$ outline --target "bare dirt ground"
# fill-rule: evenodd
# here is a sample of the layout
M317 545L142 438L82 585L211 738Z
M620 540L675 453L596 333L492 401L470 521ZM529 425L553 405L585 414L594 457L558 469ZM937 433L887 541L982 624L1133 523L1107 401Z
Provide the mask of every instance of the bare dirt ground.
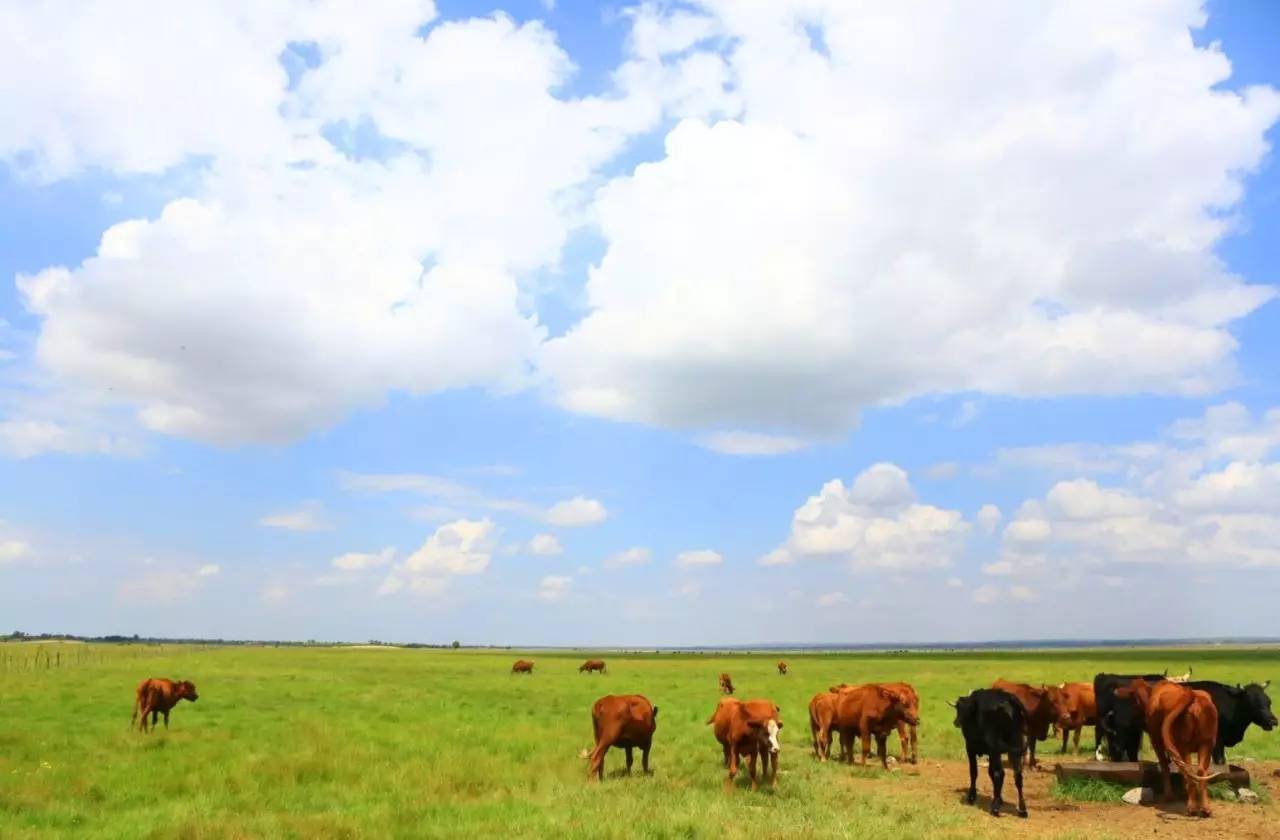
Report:
M888 775L853 779L860 789L874 783L876 796L899 797L915 800L916 806L963 807L973 812L972 830L956 836L981 836L998 831L1001 838L1127 838L1131 837L1192 838L1199 840L1277 840L1280 836L1280 779L1275 776L1280 762L1252 762L1244 765L1251 775L1252 788L1264 798L1263 804L1253 805L1213 800L1213 816L1208 819L1187 817L1181 796L1174 802L1146 806L1057 800L1049 793L1055 776L1051 771L1055 761L1051 758L1043 762L1047 769L1024 773L1024 789L1030 813L1028 820L1016 817L1016 793L1011 772L1005 772L1005 812L998 820L988 814L991 790L985 767L979 769L978 800L974 806L963 805L968 779L967 763L924 761L917 767L906 765Z

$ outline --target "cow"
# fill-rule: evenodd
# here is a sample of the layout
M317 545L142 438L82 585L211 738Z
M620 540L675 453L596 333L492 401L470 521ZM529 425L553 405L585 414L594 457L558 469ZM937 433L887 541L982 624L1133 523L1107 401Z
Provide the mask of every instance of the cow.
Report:
M511 671L512 674L521 673L532 675L535 662L521 659L516 661L512 666Z
M838 699L838 688L833 686L830 690L814 695L809 704L809 714L814 755L820 762L828 759L832 732L835 727L835 721Z
M719 677L719 688L722 694L731 695L734 693L734 687L730 675L727 673L722 673Z
M1069 737L1074 736L1073 751L1078 752L1081 733L1085 726L1094 726L1096 735L1098 719L1096 697L1092 684L1083 682L1074 682L1047 687L1057 715L1054 726L1062 733L1062 744L1059 753L1066 753ZM1100 746L1095 737L1095 753Z
M1098 673L1093 680L1098 721L1095 728L1095 741L1101 742L1102 749L1111 761L1138 761L1143 729L1140 712L1131 698L1116 698L1115 693L1117 688L1129 685L1135 679L1141 678L1149 684L1166 680L1167 672L1160 675L1123 675Z
M607 695L597 700L592 709L592 721L594 736L594 748L590 758L588 781L599 781L603 779L603 766L605 754L610 747L620 747L625 749L627 774L631 772L633 761L633 748L641 749L642 768L645 775L649 773L649 756L658 710L647 698L641 695Z
M1207 783L1217 777L1209 772L1212 753L1218 732L1218 714L1209 693L1167 680L1152 684L1138 677L1130 685L1117 687L1114 692L1117 698L1133 700L1138 708L1158 761L1165 801L1174 798L1169 768L1171 759L1182 773L1186 790L1186 808L1188 815L1208 817L1210 813ZM1198 766L1193 766L1189 760L1196 760Z
M588 673L597 671L601 674L606 673L606 666L604 660L587 660L578 669L580 673L584 672Z
M757 790L756 761L758 755L762 761L762 778L768 778L775 788L780 748L778 734L782 726L779 707L771 701L759 699L743 701L727 697L720 700L715 710L706 723L714 726L714 735L722 747L725 766L728 772L725 784L726 793L732 790L741 757L747 757L752 791ZM772 773L768 770L772 758Z
M193 683L189 681L178 681L162 678L151 678L143 681L137 686L131 726L138 724L140 731L146 732L148 728L148 714L151 718L150 727L153 732L159 716L163 715L165 728L169 729L169 715L173 707L182 700L193 702L198 701L198 693Z
M965 801L972 806L976 800L977 757L981 755L990 756L989 773L993 788L990 812L992 816L999 816L1003 803L1002 796L1004 773L1001 756L1006 754L1013 769L1018 798L1017 815L1025 819L1028 815L1023 792L1023 778L1022 763L1026 735L1025 708L1015 696L999 689L979 689L951 704L956 710L954 725L962 731L965 741L969 767L969 787Z
M842 756L852 765L854 737L861 736L861 763L865 766L868 762L871 737L875 737L878 753L884 768L888 770L886 742L887 735L903 723L913 726L918 724L919 718L912 713L908 695L876 683L841 690L837 695L835 722L842 741Z
M1266 693L1270 681L1232 687L1215 681L1191 681L1184 684L1189 688L1205 691L1211 698L1218 713L1218 730L1213 752L1214 764L1225 764L1225 747L1234 747L1241 742L1249 725L1256 724L1265 731L1270 731L1277 726L1277 717L1272 711L1270 699Z
M908 735L910 747L910 764L918 764L918 754L917 745L920 705L919 696L912 685L902 682L880 683L881 686L897 692L904 696L911 716L916 722L909 723L901 719L898 724L898 731L901 747L901 761L908 762Z
M787 673L788 667L786 661L779 661L777 664L778 674L785 676Z
M1015 683L1002 679L997 679L991 687L1012 694L1023 706L1025 711L1024 724L1027 728L1028 744L1028 767L1033 770L1038 766L1035 751L1037 742L1048 739L1050 724L1058 718L1049 690L1045 685L1037 688L1027 684Z

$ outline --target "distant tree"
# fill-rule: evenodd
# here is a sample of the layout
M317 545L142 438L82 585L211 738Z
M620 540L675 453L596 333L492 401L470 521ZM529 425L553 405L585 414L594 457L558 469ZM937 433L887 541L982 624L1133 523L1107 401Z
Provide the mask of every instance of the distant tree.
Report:
M456 649L460 648L460 643L458 640L454 640L451 645L452 649Z

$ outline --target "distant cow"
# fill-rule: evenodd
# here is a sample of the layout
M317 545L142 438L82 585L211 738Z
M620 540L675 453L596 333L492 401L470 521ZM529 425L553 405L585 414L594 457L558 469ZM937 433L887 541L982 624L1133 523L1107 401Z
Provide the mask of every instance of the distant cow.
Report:
M837 695L835 722L840 734L844 756L849 763L853 763L853 745L855 737L861 737L861 763L866 766L870 751L870 740L874 735L882 765L887 769L887 755L886 742L888 734L896 730L901 723L913 726L919 723L918 717L912 713L908 696L900 691L881 685L871 684L840 691Z
M606 671L606 666L604 660L587 660L578 668L579 672L586 672L588 673L597 671L603 675Z
M993 683L992 688L1004 691L1016 697L1025 709L1024 724L1027 728L1028 744L1028 768L1034 768L1038 765L1035 752L1037 742L1048 739L1050 725L1059 717L1049 690L1045 685L1037 688L1027 684L1010 682L999 678Z
M1213 752L1214 764L1225 764L1225 747L1234 747L1241 742L1249 725L1256 724L1265 731L1270 731L1277 726L1277 717L1272 711L1270 698L1266 693L1270 681L1234 687L1211 681L1195 681L1186 683L1187 687L1208 692L1218 713L1218 730Z
M722 694L731 695L734 693L734 687L730 675L727 673L722 673L719 677L719 687Z
M604 757L610 747L623 747L626 755L626 769L629 774L633 763L633 748L641 749L642 768L645 773L649 773L649 754L659 708L642 695L608 695L597 700L592 709L592 720L595 742L589 765L588 780L602 780Z
M158 717L163 714L165 728L168 729L170 711L180 701L185 699L191 702L198 700L196 688L191 681L177 681L161 678L145 679L137 686L131 726L138 724L140 730L144 732L148 730L148 714L151 718L149 727L154 730Z
M516 661L512 666L511 671L512 674L521 673L528 674L532 674L535 662L521 659Z
M1134 679L1140 678L1149 683L1161 682L1166 678L1166 674L1124 675L1101 673L1096 675L1093 682L1098 718L1095 739L1101 741L1107 757L1112 761L1138 761L1143 729L1141 712L1132 698L1116 698L1115 693L1117 688L1131 684Z
M1166 680L1151 684L1140 678L1128 685L1115 688L1116 698L1134 700L1141 711L1145 728L1150 739L1159 764L1165 800L1172 799L1173 792L1169 768L1170 759L1178 767L1184 778L1187 800L1186 808L1189 815L1210 816L1207 783L1216 777L1209 772L1212 753L1218 730L1218 714L1209 693Z
M1085 726L1095 726L1095 753L1099 746L1096 738L1098 718L1096 698L1092 684L1083 682L1076 682L1047 687L1057 715L1056 724L1062 735L1062 744L1060 752L1066 753L1069 736L1074 735L1074 751L1078 752L1081 733Z
M786 675L788 668L786 661L779 661L777 664L778 673L781 675Z
M741 700L726 697L721 699L706 724L714 724L714 735L722 747L725 767L728 771L725 784L726 791L732 790L741 757L747 758L752 791L757 790L756 759L758 755L762 761L762 777L769 779L771 785L776 786L779 748L778 734L782 726L778 705L768 700ZM772 774L769 769L772 758Z
M979 689L951 704L956 709L955 726L961 729L965 740L970 780L966 801L972 806L976 800L977 756L984 755L990 756L989 773L993 788L990 814L998 816L1003 804L1002 793L1004 774L1001 756L1006 754L1013 769L1018 798L1018 815L1025 818L1028 814L1023 794L1023 780L1022 761L1026 738L1025 709L1019 700L1013 695L999 689Z

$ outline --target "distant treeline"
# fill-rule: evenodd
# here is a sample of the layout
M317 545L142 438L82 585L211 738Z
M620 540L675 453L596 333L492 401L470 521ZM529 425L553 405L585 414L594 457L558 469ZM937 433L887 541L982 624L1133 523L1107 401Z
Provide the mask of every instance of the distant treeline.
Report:
M175 644L195 645L300 647L321 646L344 646L352 644L409 648L426 648L445 649L463 647L459 642L437 644L423 643L397 643L372 640L357 643L313 640L301 641L206 638L180 638L114 634L98 636L85 636L73 634L52 633L30 634L18 630L6 635L0 635L0 642L47 642L70 641L89 643L146 645Z

